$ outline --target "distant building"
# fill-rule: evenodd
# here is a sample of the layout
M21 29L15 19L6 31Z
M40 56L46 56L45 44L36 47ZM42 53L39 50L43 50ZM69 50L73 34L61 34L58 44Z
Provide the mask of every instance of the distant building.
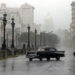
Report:
M5 5L7 4L1 4L0 11L0 46L1 46L3 39L2 40L3 36L3 21L2 23L3 14L6 13L7 15L7 20L6 31L7 29L6 36L8 32L9 34L9 39L12 40L10 39L12 34L10 33L12 32L11 29L11 18L14 18L15 20L15 35L19 33L20 34L24 32L27 32L28 30L27 28L29 24L31 28L30 30L33 32L34 32L36 28L37 30L38 35L40 32L40 25L34 24L34 7L31 5L27 3L26 3L19 8L10 8ZM10 42L11 42L11 41L10 40Z
M6 11L7 15L7 20L8 20L7 24L7 28L11 28L11 24L10 26L11 22L11 18L14 17L15 21L15 28L20 28L20 31L23 32L27 32L27 28L29 24L31 28L31 30L33 33L35 29L34 18L34 7L27 3L26 3L19 8L9 8L5 5L7 4L2 4L0 10L0 17L3 17L3 13L5 13ZM37 24L36 27L37 29ZM0 18L0 20L1 20L1 19Z
M73 1L71 5L72 7L72 22L70 26L70 29L72 42L74 45L75 48L75 1Z
M20 12L20 16L22 23L22 27L21 25L22 29L22 30L27 31L28 24L32 27L34 24L34 7L26 3L27 4L22 5L19 12ZM31 28L32 32L34 28Z
M74 38L75 36L75 2L73 1L71 5L72 7L72 24L71 22L70 29L72 38Z
M48 14L45 18L43 26L43 29L42 30L48 33L49 32L53 32L54 28L53 29L53 24L52 17Z
M40 34L41 30L41 24L34 24L34 28L37 30L37 34Z

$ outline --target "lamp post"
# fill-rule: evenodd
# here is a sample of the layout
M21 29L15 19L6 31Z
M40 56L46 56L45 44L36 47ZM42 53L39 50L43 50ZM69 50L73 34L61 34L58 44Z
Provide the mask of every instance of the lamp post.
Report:
M18 42L17 44L18 41L18 37L16 33L16 49L18 45Z
M30 50L30 26L28 24L28 50Z
M3 14L3 31L4 29L3 36L3 40L2 49L6 49L6 45L5 34L6 30L7 18L6 20L7 14L5 14L7 13Z
M41 46L42 37L41 32L40 33L40 48Z
M45 32L44 31L43 36L44 40L43 38L44 43L44 46L46 46L46 41Z
M14 18L10 19L12 20L11 27L12 25L12 41L11 48L14 48L14 26L15 28Z
M37 30L35 28L35 48L37 48Z
M7 34L7 49L8 47L8 32Z

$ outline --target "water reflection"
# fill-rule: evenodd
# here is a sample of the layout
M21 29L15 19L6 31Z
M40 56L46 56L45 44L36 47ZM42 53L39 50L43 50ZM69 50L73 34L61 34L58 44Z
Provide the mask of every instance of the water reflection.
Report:
M10 60L6 59L7 60L2 60L2 62L0 64L1 68L0 66L0 71L4 72L12 70L10 71L14 71L15 67L15 60L14 59Z
M3 60L2 64L3 62L2 67L2 71L5 72L6 70L7 65L7 61L5 60Z
M39 69L40 70L44 68L45 68L45 70L49 69L50 67L53 71L53 68L57 67L55 68L62 67L63 64L63 68L65 64L64 60L57 61L54 59L50 61L42 60L44 61L34 60L32 62L28 61L27 60L25 65L27 65L25 67L27 72L28 70L28 72L35 71L37 69L38 70Z
M75 57L73 57L73 54L72 56L71 51L67 50L66 52L66 56L65 57L60 59L60 61L56 61L56 59L51 59L51 61L46 61L46 59L42 60L44 61L39 61L39 59L34 59L34 60L30 62L29 60L24 57L26 56L22 56L15 58L13 58L1 61L0 64L0 69L3 73L4 71L6 74L6 75L9 75L7 74L9 72L11 73L11 75L14 73L14 75L16 75L16 72L21 72L19 73L23 72L24 74L22 75L36 75L34 74L39 75L50 75L48 74L55 75L74 75L75 73ZM20 73L19 75L21 75ZM1 75L1 72L0 73Z
M75 57L73 57L69 60L68 65L69 74L71 75L75 75Z
M12 60L11 65L11 71L14 71L15 65L15 60Z

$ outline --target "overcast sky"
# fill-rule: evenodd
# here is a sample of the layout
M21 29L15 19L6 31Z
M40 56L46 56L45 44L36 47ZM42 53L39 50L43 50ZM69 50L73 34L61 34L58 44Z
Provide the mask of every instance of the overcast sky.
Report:
M0 4L5 3L6 3L8 7L19 7L25 3L28 3L35 7L35 23L42 24L43 24L45 17L49 12L52 17L54 24L55 29L61 28L62 29L69 29L69 27L71 23L71 15L72 11L71 10L71 6L72 0L4 0L0 0ZM75 0L73 0L74 2Z

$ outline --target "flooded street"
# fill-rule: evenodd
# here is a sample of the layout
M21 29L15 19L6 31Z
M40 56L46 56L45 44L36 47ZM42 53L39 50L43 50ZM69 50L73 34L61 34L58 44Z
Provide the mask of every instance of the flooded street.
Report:
M0 60L0 75L75 75L75 58L72 54L73 50L68 48L61 48L65 50L65 57L60 59L60 61L56 61L55 59L51 59L51 61L45 61L47 60L39 61L38 59L34 60L31 62L29 62L27 58L25 56L21 56L14 58L9 58L5 60Z

